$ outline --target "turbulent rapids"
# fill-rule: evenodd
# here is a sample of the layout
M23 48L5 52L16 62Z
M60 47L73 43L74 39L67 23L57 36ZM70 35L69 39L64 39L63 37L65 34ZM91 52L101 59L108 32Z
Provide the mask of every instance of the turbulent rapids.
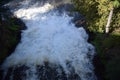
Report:
M22 1L17 4L13 4L17 2L14 1L8 4L11 8L11 10L14 14L16 16L22 20L23 20L27 27L27 29L22 31L22 37L20 42L13 53L6 59L2 66L3 71L4 69L4 74L2 80L96 80L93 70L94 70L94 68L92 64L92 60L94 55L94 47L90 44L87 42L88 36L83 28L76 28L74 24L72 22L73 17L68 16L67 12L64 9L62 13L58 12L60 11L54 8L59 5L55 5L54 6L55 2L59 4L65 4L68 2L61 1L61 2L58 0L58 2L54 1L53 0L54 4L50 1L44 1L42 4L42 0L40 1L36 1L36 4L34 1L30 0L24 0L26 1L20 0ZM16 7L13 6L18 6Z

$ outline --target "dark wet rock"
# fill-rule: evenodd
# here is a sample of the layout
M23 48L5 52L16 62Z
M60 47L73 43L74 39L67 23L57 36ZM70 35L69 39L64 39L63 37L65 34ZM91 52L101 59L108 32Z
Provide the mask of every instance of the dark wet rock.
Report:
M37 75L36 78L37 76L37 80L80 80L80 77L74 72L76 71L71 72L71 74L67 75L66 74L62 67L57 65L52 65L54 64L50 65L45 63L44 65L33 66L33 64L31 67L29 66L30 67L23 65L24 66L14 67L9 68L6 75L5 76L3 80L11 80L12 77L12 80L21 80L26 79L31 76ZM31 70L33 69L37 70L35 71ZM0 79L1 80L1 77Z
M9 2L13 0L0 0L0 7Z
M77 28L82 27L84 27L85 29L86 23L85 17L78 12L73 12L75 11L72 12L68 15L73 17L72 21L75 25Z
M74 17L73 21L76 21L80 19L84 19L84 17L78 12L73 12L69 15Z
M14 50L16 46L20 41L21 37L21 30L27 29L26 28L26 27L24 23L19 19L18 19L12 14L8 8L4 7L0 7L0 65L4 60L5 58L11 54Z
M86 23L87 22L83 19L78 19L80 20L76 20L75 23L76 27L84 27Z
M62 13L67 12L65 13L70 13L70 11L72 11L74 7L73 5L68 3L69 4L62 4L58 5L54 8L55 12L56 10L60 13Z

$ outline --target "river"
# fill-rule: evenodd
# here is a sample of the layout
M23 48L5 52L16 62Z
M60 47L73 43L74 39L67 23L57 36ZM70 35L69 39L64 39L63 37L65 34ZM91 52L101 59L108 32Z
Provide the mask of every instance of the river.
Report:
M22 31L21 37L21 41L20 42L13 53L8 57L6 59L2 65L2 69L4 70L4 75L2 79L3 80L96 80L96 77L94 73L94 67L92 63L92 60L94 56L94 48L91 44L87 42L88 38L88 36L84 28L82 27L78 28L74 26L76 25L72 22L73 17L68 15L69 12L64 9L64 7L60 7L58 6L63 5L70 4L68 0L65 1L61 0L15 0L6 5L10 7L12 13L23 21L27 27L27 29Z

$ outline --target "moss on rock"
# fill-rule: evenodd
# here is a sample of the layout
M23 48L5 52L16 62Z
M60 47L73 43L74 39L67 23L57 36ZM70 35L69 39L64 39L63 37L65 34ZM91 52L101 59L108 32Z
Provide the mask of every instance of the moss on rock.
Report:
M9 9L2 7L0 7L1 12L0 13L0 63L2 63L5 58L13 52L16 46L20 40L21 36L21 30L25 29L25 26L23 22L15 17L13 15L9 10Z

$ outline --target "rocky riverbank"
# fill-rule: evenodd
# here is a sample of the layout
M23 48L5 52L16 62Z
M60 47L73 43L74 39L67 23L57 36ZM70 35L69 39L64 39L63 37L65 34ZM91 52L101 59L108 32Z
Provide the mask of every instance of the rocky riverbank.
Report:
M93 61L93 62L95 66L95 72L98 78L98 80L119 80L120 78L119 74L120 72L120 61L119 63L120 57L120 29L118 29L109 34L98 33L92 32L87 31L90 36L89 38L89 42L90 42L95 46L97 55L95 57ZM20 41L21 35L21 30L24 30L26 28L23 22L15 17L9 10L9 9L2 7L0 7L0 63L2 63L6 57L10 55L14 50L16 46ZM74 15L78 17L73 20L77 27L84 26L86 23L85 19L80 19L76 14ZM0 75L2 75L1 72Z
M0 65L2 63L5 58L13 52L16 46L20 41L21 35L21 30L24 30L26 28L24 24L21 20L16 18L10 11L9 9L4 7L0 7Z

